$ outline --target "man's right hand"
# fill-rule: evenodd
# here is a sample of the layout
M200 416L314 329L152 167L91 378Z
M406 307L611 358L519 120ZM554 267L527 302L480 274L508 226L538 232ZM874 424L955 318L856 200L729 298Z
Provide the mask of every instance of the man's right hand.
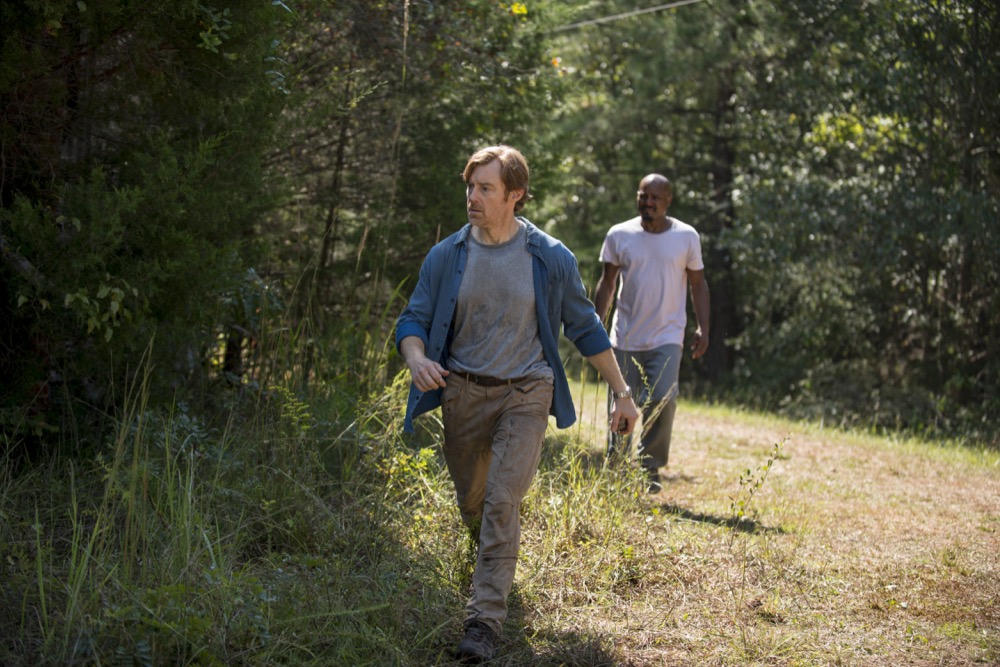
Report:
M420 355L420 357L412 360L408 359L407 364L411 373L411 377L414 384L419 390L425 392L445 387L446 383L444 378L450 373L438 363L430 360L426 356Z
M445 387L446 383L444 379L450 372L443 367L425 356L423 340L415 336L408 336L401 341L400 349L410 371L413 384L421 391L425 392Z

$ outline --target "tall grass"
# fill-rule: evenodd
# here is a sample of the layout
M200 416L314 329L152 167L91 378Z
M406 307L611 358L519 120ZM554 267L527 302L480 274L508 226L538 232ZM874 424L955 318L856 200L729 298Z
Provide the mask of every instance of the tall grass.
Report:
M143 385L152 368L140 368L123 392L115 430L91 460L57 458L16 474L9 460L0 460L0 558L4 570L0 615L0 663L7 665L451 665L476 553L454 506L453 492L439 451L441 427L433 415L421 419L418 435L403 437L402 422L408 378L391 359L384 343L368 329L351 341L338 337L312 343L318 348L368 349L359 367L368 375L365 392L343 384L344 374L296 362L285 373L271 372L260 394L234 392L226 418L211 422L179 403L166 410L149 407ZM523 549L500 657L496 665L833 664L820 658L822 639L783 630L780 621L791 603L775 577L800 577L772 531L762 529L758 507L767 472L781 448L761 449L743 477L736 468L700 514L649 499L642 475L625 466L608 468L603 452L603 394L594 385L581 381L577 402L594 408L578 427L548 434L539 473L523 507ZM841 646L841 662L859 664L859 651ZM665 643L664 637L688 637L685 652ZM999 655L988 637L983 656Z
M307 397L295 391L308 384L289 374L253 399L234 398L228 419L212 425L180 403L167 410L149 408L145 384L153 368L140 369L121 393L115 430L89 460L54 458L37 467L18 471L6 455L0 468L0 548L5 569L0 626L0 662L6 665L137 664L231 664L245 662L282 662L297 653L294 662L327 661L331 653L362 664L384 653L381 621L389 596L368 580L374 566L389 572L398 560L379 466L398 438L386 437L398 418L399 389L369 401L351 398L353 409L343 410L345 399L337 387L323 387ZM370 647L349 630L360 618L372 626Z
M228 418L212 424L179 403L165 410L150 408L145 387L152 367L140 368L121 392L115 430L89 460L55 458L16 475L5 459L0 480L0 551L6 572L0 621L0 662L6 665L167 664L436 664L449 662L471 576L474 550L454 508L453 493L438 451L441 425L430 416L419 435L404 438L401 427L408 378L393 371L382 343L361 359L366 372L390 381L365 394L348 394L341 385L302 381L289 372L251 401L234 397ZM528 569L547 569L580 535L593 534L595 554L620 541L617 528L604 535L593 515L570 511L573 506L607 507L613 525L625 510L609 501L620 494L624 476L602 491L596 485L599 465L552 437L538 486L526 503L526 521L548 524L551 541ZM613 556L599 555L586 569L590 578L629 576ZM587 636L582 642L591 653L600 642Z

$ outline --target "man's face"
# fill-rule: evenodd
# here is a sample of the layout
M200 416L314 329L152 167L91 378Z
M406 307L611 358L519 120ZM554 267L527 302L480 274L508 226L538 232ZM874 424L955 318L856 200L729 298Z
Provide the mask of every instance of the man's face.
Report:
M649 182L644 180L640 184L637 194L636 205L642 219L647 222L664 219L673 197L665 183L653 181Z
M470 224L489 229L501 226L512 217L515 204L523 191L515 190L506 194L500 175L500 162L496 159L488 163L475 168L471 174L467 186L467 213Z

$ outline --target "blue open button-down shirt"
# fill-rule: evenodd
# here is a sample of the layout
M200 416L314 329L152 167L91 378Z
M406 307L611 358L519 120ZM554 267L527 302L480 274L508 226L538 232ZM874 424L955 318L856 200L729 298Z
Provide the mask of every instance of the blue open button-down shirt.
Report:
M556 426L563 429L575 423L576 413L558 349L559 326L584 357L590 357L611 348L610 340L585 290L574 255L564 244L539 229L524 218L517 218L527 226L526 245L532 256L533 277L539 333L544 356L554 375L553 402L549 412L556 417ZM447 368L452 331L451 326L468 254L467 244L471 226L467 225L437 244L430 250L421 267L417 284L407 306L397 320L396 345L398 352L401 340L409 336L418 336L424 343L426 356ZM441 405L441 389L423 393L410 383L404 429L413 433L413 419Z

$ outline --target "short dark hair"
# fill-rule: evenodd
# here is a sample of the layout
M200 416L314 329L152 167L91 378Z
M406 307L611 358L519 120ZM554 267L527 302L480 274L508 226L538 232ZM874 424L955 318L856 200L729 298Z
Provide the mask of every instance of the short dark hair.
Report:
M462 177L467 184L471 178L472 173L477 167L486 165L494 160L500 161L500 174L505 190L505 194L517 189L524 189L524 195L515 203L514 211L519 212L527 201L533 198L529 191L529 180L530 172L526 159L520 151L513 147L501 144L480 149L470 157L463 171Z

